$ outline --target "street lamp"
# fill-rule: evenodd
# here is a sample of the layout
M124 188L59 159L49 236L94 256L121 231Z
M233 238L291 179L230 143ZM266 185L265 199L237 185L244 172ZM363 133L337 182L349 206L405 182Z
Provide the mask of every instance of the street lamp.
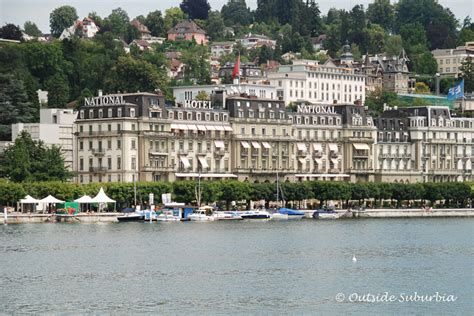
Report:
M436 95L439 96L440 94L440 74L438 73L435 74L436 84Z

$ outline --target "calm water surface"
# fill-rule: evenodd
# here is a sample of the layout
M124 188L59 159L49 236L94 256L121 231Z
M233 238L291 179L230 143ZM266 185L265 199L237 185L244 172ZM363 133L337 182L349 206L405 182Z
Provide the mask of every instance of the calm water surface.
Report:
M375 220L264 222L166 223L74 224L32 224L0 226L0 313L129 313L254 314L258 313L271 314L463 314L474 314L474 221L470 219L389 219ZM416 291L420 295L433 295L437 293L457 296L456 302L381 302L377 303L347 302L350 296L369 294L409 295ZM344 303L336 302L337 293L345 294ZM357 264L352 262L353 253L358 258Z

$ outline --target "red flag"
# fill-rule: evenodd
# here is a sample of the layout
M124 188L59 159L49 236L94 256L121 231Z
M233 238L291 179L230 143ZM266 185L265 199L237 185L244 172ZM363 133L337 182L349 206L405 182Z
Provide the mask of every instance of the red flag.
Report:
M234 67L232 74L232 79L236 79L234 78L240 74L240 53L238 56L235 64Z

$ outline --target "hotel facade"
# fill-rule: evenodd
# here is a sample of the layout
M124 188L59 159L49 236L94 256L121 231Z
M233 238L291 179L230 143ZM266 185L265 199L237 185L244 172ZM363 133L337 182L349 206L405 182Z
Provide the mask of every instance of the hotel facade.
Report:
M403 182L442 181L472 181L472 160L473 119L450 118L447 108L439 107L430 112L425 108L414 108L398 123L382 123L391 117L388 111L376 121L367 115L363 106L355 104L301 104L290 110L283 101L239 94L227 95L224 100L216 105L209 101L184 100L173 106L165 105L162 93L131 93L102 96L86 99L84 106L79 109L76 121L74 170L77 174L76 181L80 183L129 181L175 181L181 179L235 179L252 182L275 182L278 175L282 181L326 180L360 182L376 181ZM449 164L440 161L434 157L446 157L449 151ZM449 175L446 168L456 166ZM440 126L439 117L448 123ZM395 136L388 137L388 127ZM401 158L391 158L396 152Z

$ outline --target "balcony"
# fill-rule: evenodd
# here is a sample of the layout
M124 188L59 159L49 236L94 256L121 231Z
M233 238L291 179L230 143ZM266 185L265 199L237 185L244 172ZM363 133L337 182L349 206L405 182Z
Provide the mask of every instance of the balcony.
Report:
M146 171L155 172L173 172L174 170L174 168L170 167L150 166L145 166L141 168L141 171L148 172Z
M259 154L258 150L252 150L251 155L254 157L258 156Z
M312 156L315 158L321 158L323 156L322 152L318 151L314 151Z
M225 155L225 151L221 149L218 149L214 151L214 156L216 157L220 157Z
M104 156L105 154L105 150L101 148L97 148L99 149L92 149L92 154L95 156Z
M330 153L330 157L333 158L338 158L339 155L338 152L332 151Z
M89 171L94 173L97 174L101 174L106 172L108 168L100 166L98 167L91 167L90 166Z
M149 156L167 156L168 154L169 153L163 150L150 150L149 152Z
M267 157L270 155L269 150L263 150L262 152L262 156Z
M244 157L248 157L249 153L248 154L248 150L242 150L241 152L241 156Z
M302 150L298 150L297 152L297 156L303 157L307 156L307 151Z

